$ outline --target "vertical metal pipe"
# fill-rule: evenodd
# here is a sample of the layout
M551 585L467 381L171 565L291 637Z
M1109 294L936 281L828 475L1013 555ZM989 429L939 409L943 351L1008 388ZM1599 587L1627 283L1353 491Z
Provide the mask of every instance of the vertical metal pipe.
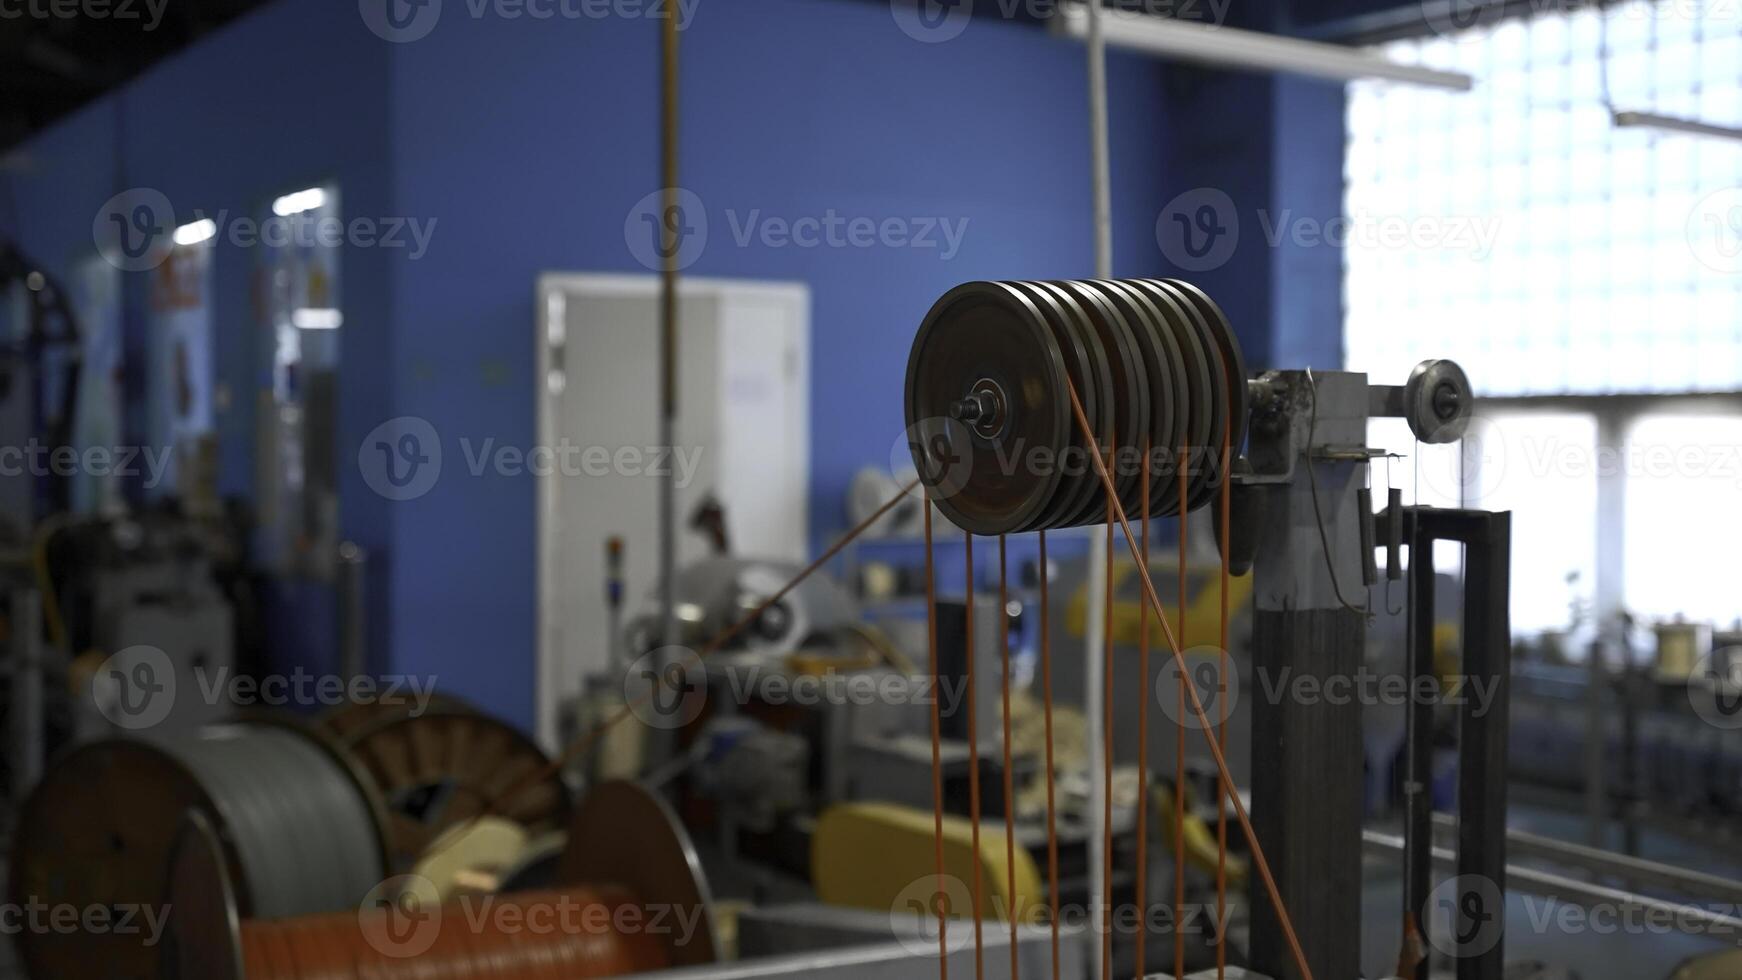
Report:
M678 267L684 222L671 220L680 210L678 180L679 39L676 19L669 14L661 19L661 149L663 237L660 302L659 386L660 406L659 442L669 456L674 453L678 403L676 380L678 329ZM659 480L658 498L659 540L659 591L662 614L662 646L675 645L679 635L675 611L675 573L677 537L675 467L668 461Z
M1099 1L1086 3L1088 18L1087 57L1088 63L1094 242L1096 276L1104 280L1113 277L1111 229L1110 176L1105 49ZM1087 730L1093 734L1103 731L1105 706L1096 699L1104 684L1101 652L1105 642L1105 623L1093 613L1087 617L1084 664L1084 701ZM1102 609L1109 585L1105 567L1111 550L1106 535L1091 534L1088 559L1088 609ZM1093 928L1106 929L1110 910L1099 906L1098 898L1106 893L1105 867L1107 842L1090 833L1090 887ZM1103 747L1093 735L1088 740L1091 795L1090 813L1102 813L1109 789L1092 775L1104 771ZM1102 943L1092 941L1092 976L1104 977L1109 964L1103 962Z
M348 681L362 676L367 670L367 621L365 609L366 589L367 552L353 541L341 542L338 550L340 599L340 673Z

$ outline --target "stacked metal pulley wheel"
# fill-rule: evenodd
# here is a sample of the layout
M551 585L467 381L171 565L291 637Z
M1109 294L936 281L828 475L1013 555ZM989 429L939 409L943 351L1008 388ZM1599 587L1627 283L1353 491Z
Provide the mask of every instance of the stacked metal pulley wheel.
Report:
M916 335L908 363L905 409L915 466L940 510L955 524L972 534L991 535L1104 523L1107 512L1104 489L1068 392L1074 387L1103 459L1108 459L1119 502L1133 516L1141 509L1145 459L1149 460L1150 514L1164 516L1180 512L1179 473L1186 473L1186 510L1196 509L1217 497L1225 445L1237 454L1244 439L1248 395L1244 359L1227 317L1205 293L1190 284L1168 279L972 282L954 288L935 304Z
M109 910L113 916L129 915L129 928L86 930L27 929L19 934L20 954L32 978L86 977L143 980L161 975L148 915L166 914L166 857L187 813L198 813L213 826L235 876L236 902L247 916L294 916L352 908L382 879L386 865L381 803L372 783L325 736L311 728L260 720L207 727L191 737L99 741L78 747L52 767L22 808L12 855L9 898L19 909L43 906Z

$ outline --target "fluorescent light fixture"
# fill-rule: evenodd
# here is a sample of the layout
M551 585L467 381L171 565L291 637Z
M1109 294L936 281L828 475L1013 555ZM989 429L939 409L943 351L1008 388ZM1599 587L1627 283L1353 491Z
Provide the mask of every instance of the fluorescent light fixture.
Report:
M340 310L329 308L298 308L292 312L292 325L299 329L310 330L327 330L336 329L342 326L343 318Z
M273 202L272 209L276 216L286 217L320 208L326 203L326 193L322 188L316 187L302 190L279 197Z
M205 242L213 238L216 234L217 228L214 220L206 218L178 226L173 233L173 240L176 246L190 246Z
M1613 124L1619 128L1642 128L1738 140L1742 140L1742 128L1717 125L1694 120L1645 112L1612 110Z
M1101 13L1102 31L1108 45L1211 66L1295 74L1344 81L1373 79L1468 92L1475 84L1471 75L1400 63L1341 45L1304 40L1106 7ZM1087 39L1089 14L1082 0L1061 3L1055 22L1067 37Z

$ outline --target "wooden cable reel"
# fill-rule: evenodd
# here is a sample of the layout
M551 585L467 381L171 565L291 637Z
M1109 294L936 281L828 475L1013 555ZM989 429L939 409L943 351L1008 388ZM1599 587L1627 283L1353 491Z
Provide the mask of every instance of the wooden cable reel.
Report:
M257 718L209 727L189 737L105 740L76 747L51 767L23 806L13 849L9 900L23 908L31 901L87 909L165 909L164 868L182 821L192 811L208 822L234 878L234 903L247 915L301 915L351 907L379 880L386 866L382 811L372 783L322 734L298 724ZM28 974L39 980L100 976L117 980L156 978L158 957L144 928L130 934L118 928L104 932L25 930L18 946Z
M171 980L388 980L439 976L448 980L535 980L614 976L714 962L718 950L710 913L711 897L689 838L666 803L634 783L616 782L597 786L576 810L558 876L565 885L542 891L490 897L491 907L455 903L431 909L379 888L359 910L337 914L276 920L253 920L241 914L224 849L207 821L197 813L181 828L170 866L170 897L176 909L163 950L163 975ZM680 927L684 921L694 924L693 934ZM535 927L542 912L547 927Z
M345 747L378 785L386 805L390 868L408 870L445 831L479 815L504 790L548 769L549 757L533 742L513 726L461 707L452 706L419 714L386 713L354 729L344 740ZM500 816L519 824L533 836L564 828L570 813L570 796L560 772L551 772L512 798Z
M1197 509L1215 499L1222 480L1220 456L1224 444L1243 443L1248 397L1243 355L1226 316L1200 289L1174 279L1137 279L1060 282L970 282L954 288L932 307L915 338L908 365L905 406L915 463L931 497L948 519L970 533L985 536L1105 523L1104 497L1086 438L1072 417L1068 389L1074 385L1102 451L1114 450L1111 471L1121 505L1133 514L1141 509L1142 450L1148 446L1151 462L1150 514L1158 517L1178 514L1177 475L1182 458L1188 469L1187 509Z

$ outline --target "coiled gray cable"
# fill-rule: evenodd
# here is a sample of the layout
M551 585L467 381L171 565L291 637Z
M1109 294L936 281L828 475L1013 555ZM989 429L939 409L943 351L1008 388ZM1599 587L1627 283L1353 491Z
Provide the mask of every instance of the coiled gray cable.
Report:
M240 883L248 890L252 917L275 918L333 911L353 906L381 881L384 873L378 828L363 792L338 761L311 740L290 730L263 725L209 725L193 737L161 741L159 746L188 769L214 801L219 821L238 854Z

